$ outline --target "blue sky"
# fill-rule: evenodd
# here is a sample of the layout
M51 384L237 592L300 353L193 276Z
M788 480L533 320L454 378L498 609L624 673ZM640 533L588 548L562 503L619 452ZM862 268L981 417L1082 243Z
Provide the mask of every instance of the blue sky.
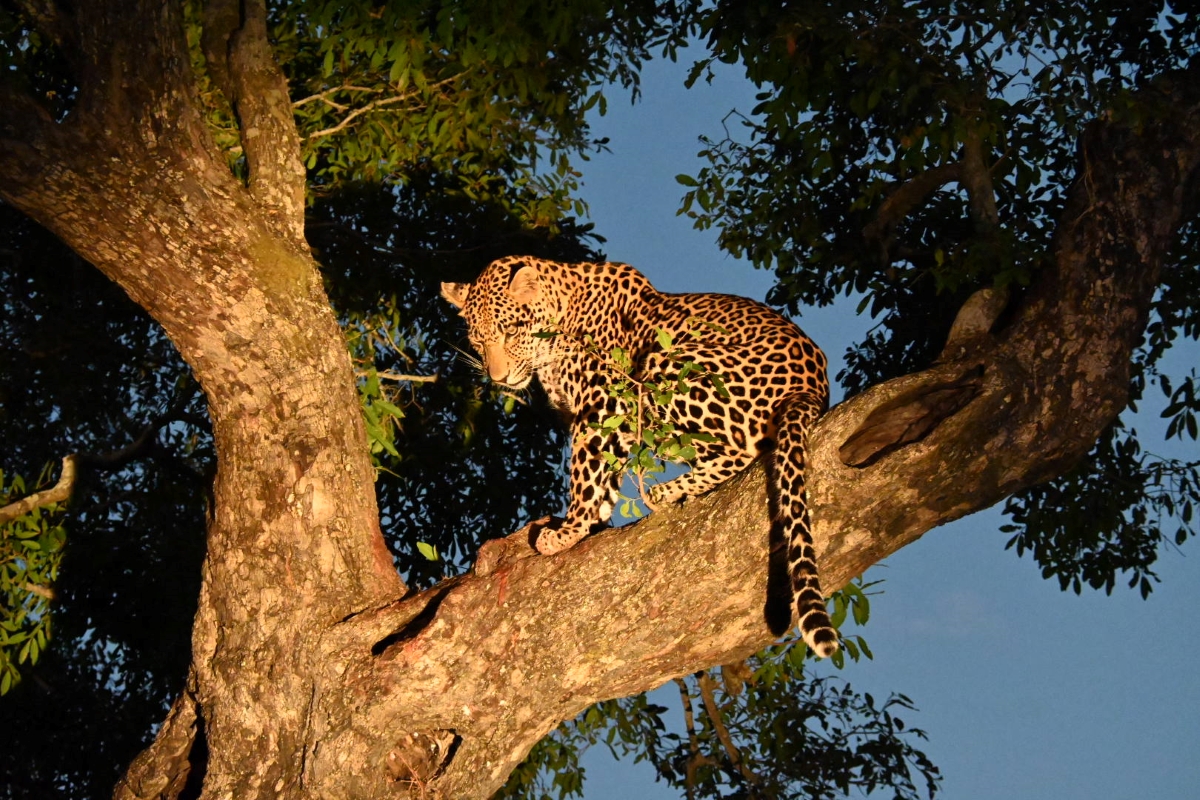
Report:
M1194 797L1200 784L1200 683L1194 666L1200 649L1200 566L1194 542L1163 554L1156 569L1163 580L1148 601L1121 585L1110 597L1087 589L1082 596L1060 592L1057 583L1042 580L1035 563L1005 550L1001 515L994 508L932 531L867 574L884 580L883 595L873 598L871 622L863 632L875 654L874 661L849 665L842 673L860 691L907 694L920 710L904 720L930 734L923 748L944 773L942 797L976 800L1109 800ZM594 120L597 135L610 137L610 150L584 164L584 193L609 258L634 264L664 291L722 291L763 299L772 277L718 250L713 232L699 232L675 213L682 190L673 176L699 170L697 135L720 135L722 117L734 107L746 110L753 106L753 89L731 72L721 73L714 85L683 89L687 64L654 61L644 71L642 101L634 107L614 92L605 117ZM678 798L655 779L649 766L615 763L598 747L585 758L587 800ZM797 321L824 347L835 375L846 347L869 327L870 319L855 317L853 300L807 312ZM1195 457L1195 442L1150 446L1159 454ZM1179 364L1200 363L1200 348L1194 345L1170 355ZM1152 415L1136 424L1145 434L1159 424ZM660 703L671 704L678 693L664 689Z

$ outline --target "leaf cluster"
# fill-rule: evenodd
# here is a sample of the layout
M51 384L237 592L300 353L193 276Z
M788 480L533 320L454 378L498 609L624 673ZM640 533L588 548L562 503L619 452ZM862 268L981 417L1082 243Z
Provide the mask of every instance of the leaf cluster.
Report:
M935 315L942 335L964 293L985 284L1023 283L1044 257L1073 167L1076 141L1085 122L1108 109L1126 109L1129 90L1189 61L1200 31L1186 4L1079 2L1051 4L985 2L967 7L941 0L882 0L814 8L803 4L720 2L701 22L713 54L695 65L690 80L699 80L713 62L740 63L759 90L758 103L722 140L707 140L701 154L710 164L695 177L679 177L688 189L681 208L701 227L716 226L725 249L775 271L780 281L771 298L796 310L800 304L829 303L838 293L853 294L898 337L910 338L894 318Z
M606 437L616 436L619 446L601 452L611 471L620 476L632 475L643 498L647 496L646 477L664 474L668 464L690 464L698 457L695 444L717 442L717 437L702 431L685 429L677 419L677 400L686 399L698 386L709 385L723 400L729 398L722 375L709 369L687 355L686 344L677 343L671 333L661 328L654 328L654 341L637 343L634 353L618 346L604 353L590 336L572 341L608 379L604 385L605 392L614 402L614 412L603 416L589 425ZM694 316L688 320L683 335L685 341L698 340L709 329L726 332L717 325ZM625 498L618 511L626 517L641 516L641 510L632 498ZM644 364L660 361L670 366L670 370L648 373ZM534 335L544 338L568 336L562 332L551 330Z
M894 694L881 703L869 694L859 694L837 677L814 678L775 664L770 656L759 655L747 662L676 679L680 704L670 703L667 686L647 695L599 703L540 743L496 797L517 800L581 797L585 773L579 757L588 746L602 745L616 758L632 755L651 764L662 780L688 798L739 798L771 800L796 797L835 798L854 792L868 795L884 791L897 798L934 797L942 776L917 745L926 733L908 726L900 715L915 710L909 698ZM686 720L682 730L674 718L680 715Z
M1062 589L1080 593L1084 585L1111 593L1121 572L1128 577L1127 585L1148 597L1158 579L1152 568L1163 546L1180 546L1196 535L1194 513L1200 494L1200 462L1165 459L1142 451L1136 432L1114 424L1082 463L1064 477L1009 498L1004 511L1013 521L1000 529L1012 535L1005 547L1022 554L1029 551L1041 567L1043 577L1056 579Z
M62 508L59 503L35 508L25 515L0 526L0 696L5 695L20 679L19 664L36 665L52 633L50 605L62 558L66 534L60 522ZM20 475L7 477L0 470L0 508L26 494L25 482ZM47 469L34 492L47 483Z
M552 225L567 209L584 210L573 195L579 177L569 159L599 144L591 140L586 114L606 103L601 84L618 84L636 93L640 64L656 50L673 57L690 23L694 3L641 0L614 5L593 0L551 4L522 0L500 3L483 0L436 0L379 4L300 0L271 6L272 38L292 89L294 109L313 191L325 192L348 180L407 181L415 170L435 172L449 179L447 186L473 200L499 201L534 225Z

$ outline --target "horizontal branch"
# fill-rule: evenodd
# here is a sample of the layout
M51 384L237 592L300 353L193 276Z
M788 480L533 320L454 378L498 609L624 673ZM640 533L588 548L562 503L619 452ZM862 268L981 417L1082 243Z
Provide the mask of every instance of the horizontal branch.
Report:
M921 173L901 185L887 196L877 212L875 217L863 230L864 237L873 240L884 240L890 236L890 231L930 194L945 184L962 180L964 168L961 163L956 162L939 166Z
M428 375L419 375L403 374L388 372L376 372L378 378L401 382L413 382L430 383L437 382L439 378L438 374Z

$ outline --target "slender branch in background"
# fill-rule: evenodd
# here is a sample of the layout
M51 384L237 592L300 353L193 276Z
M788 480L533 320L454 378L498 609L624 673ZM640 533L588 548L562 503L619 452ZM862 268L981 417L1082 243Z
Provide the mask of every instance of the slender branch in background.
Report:
M129 445L104 453L77 453L64 457L59 481L53 487L33 494L0 508L0 524L4 524L28 513L35 508L68 500L75 486L78 465L101 469L112 469L121 466L142 454L153 442L158 432L166 425L174 421L185 421L202 427L207 421L182 413L190 397L185 393L180 393L168 408L149 423Z
M309 96L297 101L293 102L293 110L314 101L321 101L332 107L341 111L347 110L348 106L335 102L329 98L337 93L354 91L370 93L377 93L379 90L368 87L363 87L347 84L343 84Z
M983 143L977 124L972 124L964 143L964 154L962 175L960 181L968 193L970 214L977 231L984 235L993 235L999 230L999 216L990 170L984 161Z
M714 730L726 753L732 765L752 787L761 787L761 778L749 768L745 764L722 719L721 712L715 700L714 689L716 683L707 671L698 672L698 685L705 708Z
M350 113L336 125L307 134L304 139L309 141L336 133L344 129L357 118L378 108L417 98L419 94L416 90L373 101ZM429 84L427 88L432 91L436 91L457 81L467 73L461 72L449 77ZM300 102L307 102L307 98Z
M152 445L159 431L171 422L184 421L202 428L206 427L207 421L193 415L185 414L184 410L191 397L186 392L179 392L168 408L149 422L131 443L123 447L104 453L80 453L75 456L79 462L87 466L102 469L113 469L121 466L138 457Z
M70 496L74 486L76 474L76 455L70 455L63 458L62 469L59 481L51 488L33 494L0 508L0 524L4 524L28 513L36 508L47 505L66 501Z
M686 765L685 788L687 800L695 800L695 771L702 764L710 760L700 754L698 739L695 728L695 722L691 697L684 678L676 678L675 683L679 686L686 728L688 735L690 755Z
M403 382L415 382L430 383L439 381L439 374L435 374L426 376L394 373L390 372L376 372L377 377L384 379Z
M403 94L377 100L370 103L350 113L336 125L308 134L304 139L311 140L336 133L344 129L357 118L378 108L413 99L417 96L417 92L408 92Z

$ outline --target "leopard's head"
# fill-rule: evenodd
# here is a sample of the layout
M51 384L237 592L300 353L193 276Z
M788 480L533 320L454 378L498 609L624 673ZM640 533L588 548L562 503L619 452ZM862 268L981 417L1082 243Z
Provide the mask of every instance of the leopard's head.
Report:
M523 260L503 259L491 263L473 283L441 283L441 292L443 297L458 308L467 322L469 341L482 358L484 368L492 380L511 389L523 389L531 382L536 368L534 355L537 347L537 308L540 290L537 268Z

